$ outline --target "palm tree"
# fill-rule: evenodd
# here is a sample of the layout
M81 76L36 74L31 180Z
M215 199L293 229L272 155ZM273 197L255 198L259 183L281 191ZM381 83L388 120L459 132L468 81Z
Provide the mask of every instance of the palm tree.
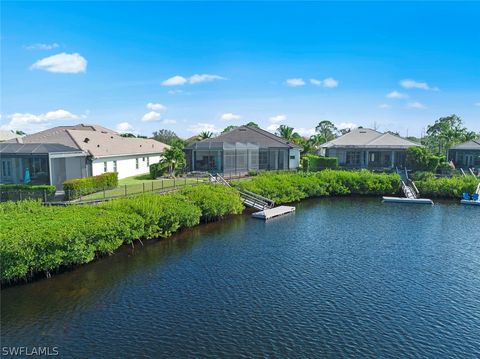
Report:
M161 164L168 168L169 174L174 177L175 171L178 168L182 168L185 166L186 162L183 149L179 143L175 143L169 148L164 150L162 155Z
M299 138L301 136L297 133L293 131L295 130L293 128L286 125L280 125L278 129L277 130L277 134L284 139L290 141L294 141L294 140Z
M199 139L202 140L212 138L214 136L213 132L207 131L202 131L198 136Z

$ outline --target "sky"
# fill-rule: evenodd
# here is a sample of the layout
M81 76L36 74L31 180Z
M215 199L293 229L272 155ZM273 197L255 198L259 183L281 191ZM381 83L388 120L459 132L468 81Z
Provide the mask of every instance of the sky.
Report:
M420 136L428 125L443 116L458 114L470 130L480 132L480 2L352 2L112 2L1 2L1 88L0 129L34 132L58 125L82 123L96 123L118 131L149 135L155 130L168 129L183 137L189 137L205 130L217 132L230 125L238 125L253 121L272 132L281 124L292 126L304 136L311 135L319 121L330 120L340 128L360 126L397 131L403 136Z

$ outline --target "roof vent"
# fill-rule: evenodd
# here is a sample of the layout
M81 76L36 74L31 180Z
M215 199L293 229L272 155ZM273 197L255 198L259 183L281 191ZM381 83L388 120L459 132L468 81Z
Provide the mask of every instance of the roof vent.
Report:
M364 130L360 130L359 133L366 133L368 132Z
M141 147L142 147L141 143L140 146Z
M91 140L89 138L85 138L83 142L86 143L87 143Z
M98 143L97 145L98 149L100 146Z
M111 136L109 137L112 139L115 137Z
M239 131L247 131L247 129L245 128L239 128Z

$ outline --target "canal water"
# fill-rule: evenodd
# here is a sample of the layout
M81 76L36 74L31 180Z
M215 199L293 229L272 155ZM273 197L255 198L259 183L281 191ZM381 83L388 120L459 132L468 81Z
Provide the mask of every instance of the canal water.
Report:
M308 200L298 205L297 213L265 222L243 215L186 231L167 240L147 243L143 248L124 248L115 255L49 279L5 289L1 293L1 324L2 346L56 347L61 357L92 358L148 358L255 357L298 358L333 357L384 358L417 357L437 358L456 357L472 358L480 356L480 210L450 203L431 206L386 205L375 199L347 199Z

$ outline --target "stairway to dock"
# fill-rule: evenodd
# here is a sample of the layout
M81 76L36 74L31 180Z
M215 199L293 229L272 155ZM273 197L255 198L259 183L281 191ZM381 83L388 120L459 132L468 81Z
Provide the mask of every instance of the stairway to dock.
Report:
M282 215L295 211L295 207L287 206L281 206L275 207L275 202L270 199L249 191L245 190L237 189L243 202L245 206L258 210L258 212L253 213L252 216L256 218L267 219L273 218ZM231 187L230 183L225 180L221 175L218 174L214 175L210 175L211 181L219 184Z

